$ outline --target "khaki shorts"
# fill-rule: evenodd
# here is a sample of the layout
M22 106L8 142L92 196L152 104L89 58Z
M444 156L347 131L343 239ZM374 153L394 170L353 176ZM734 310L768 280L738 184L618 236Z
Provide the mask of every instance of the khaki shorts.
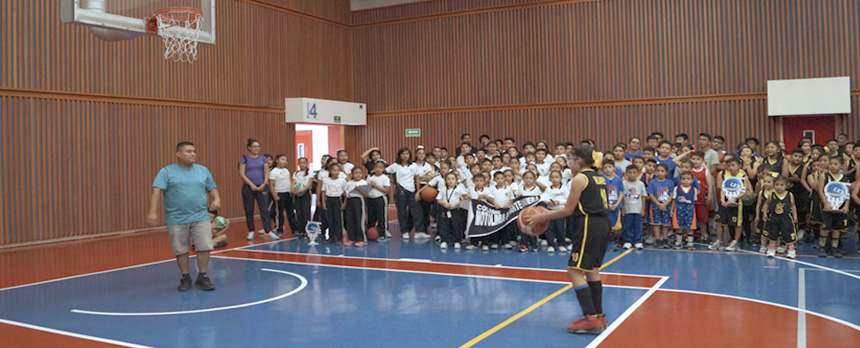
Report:
M173 255L181 255L189 252L189 241L193 241L196 251L209 251L213 249L212 236L213 232L209 220L202 221L185 224L167 224L168 235L172 248Z

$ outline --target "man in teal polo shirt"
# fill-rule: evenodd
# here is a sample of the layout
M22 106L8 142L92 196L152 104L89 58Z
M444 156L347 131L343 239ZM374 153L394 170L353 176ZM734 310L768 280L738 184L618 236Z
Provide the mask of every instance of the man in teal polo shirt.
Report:
M207 275L210 251L213 249L211 224L208 211L220 209L220 198L213 177L207 168L196 164L196 149L191 142L181 142L176 147L177 162L161 169L154 180L147 223L151 225L158 224L158 208L160 196L164 195L165 221L173 253L182 274L179 291L191 290L192 284L189 274L189 256L190 240L196 249L199 274L195 282L196 286L204 290L216 289ZM209 197L212 201L207 208Z

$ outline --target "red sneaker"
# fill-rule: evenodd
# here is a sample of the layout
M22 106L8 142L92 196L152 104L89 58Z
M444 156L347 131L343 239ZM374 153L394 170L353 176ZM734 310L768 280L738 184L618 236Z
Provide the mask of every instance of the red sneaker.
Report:
M606 315L600 315L600 317L599 318L602 324L604 331L608 326L608 321L605 316Z
M603 321L600 319L590 315L586 315L584 319L576 320L567 326L567 330L571 333L580 334L599 334L604 330Z
M360 241L355 243L355 246L359 247L366 246L367 243L362 241Z

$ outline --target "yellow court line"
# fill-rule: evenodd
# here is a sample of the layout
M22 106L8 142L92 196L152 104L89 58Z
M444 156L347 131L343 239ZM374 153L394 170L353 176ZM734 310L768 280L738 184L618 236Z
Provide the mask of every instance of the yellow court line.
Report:
M512 316L499 324L488 330L462 345L458 348L468 348L473 346L479 342L507 326L558 296L572 288L573 284L569 284L544 298L518 313ZM605 268L633 251L635 249L629 249L602 265L601 269Z

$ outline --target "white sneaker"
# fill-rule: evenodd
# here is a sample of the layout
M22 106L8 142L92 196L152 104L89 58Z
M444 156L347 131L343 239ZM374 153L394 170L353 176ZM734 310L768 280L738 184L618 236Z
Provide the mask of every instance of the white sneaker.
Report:
M446 242L442 242L440 245L440 249L447 249L448 246Z
M644 246L643 245L642 243L638 243L634 244L634 247L639 250L642 250Z
M780 246L776 248L776 252L779 254L782 254L786 252L787 248L788 247L782 246Z
M787 254L787 258L791 259L795 259L796 257L796 250L794 249L789 249Z
M265 235L270 239L275 240L281 239L280 238L277 234L273 232L270 232Z
M455 242L454 245L454 249L458 249L458 251L461 247L461 244L459 242Z
M464 248L467 250L476 250L478 247L474 245L470 244L469 244Z
M486 245L482 245L481 249L483 250L481 251L489 251L489 247Z
M424 232L419 232L415 234L415 238L418 239L427 239L432 237L428 234Z
M656 240L657 239L653 236L649 236L645 238L645 243L651 245L655 244Z
M388 231L385 232L385 237L387 238L391 238L392 236L390 232Z
M569 250L564 246L559 246L558 251L561 252L566 252Z
M630 249L632 246L632 244L630 243L624 243L623 246L624 249Z
M247 240L253 240L255 236L255 232L249 232L247 236Z
M555 251L555 249L551 246L550 246L545 250L549 253L554 253Z
M508 244L514 247L518 245L519 244L515 241L510 241Z
M721 241L719 240L717 240L711 244L708 248L710 250L719 250L722 246Z
M442 241L442 239L440 235L436 235L434 238L435 242L437 243L441 243Z
M498 249L499 247L499 245L494 243L495 244L491 244L490 247L492 249Z
M726 248L725 250L728 251L732 252L737 251L739 250L738 243L736 240L732 240Z
M759 253L764 253L768 252L768 248L766 246L762 245L759 250Z
M541 240L540 241L540 245L546 247L548 245L548 241L544 239L543 239Z
M774 258L776 254L776 249L767 249L767 257L770 258Z
M565 238L565 243L568 244L572 243L572 240L569 238Z
M501 246L505 249L512 249L515 247L509 243L508 243Z
M407 231L407 233L402 233L402 238L403 240L407 240L410 239L410 235Z

